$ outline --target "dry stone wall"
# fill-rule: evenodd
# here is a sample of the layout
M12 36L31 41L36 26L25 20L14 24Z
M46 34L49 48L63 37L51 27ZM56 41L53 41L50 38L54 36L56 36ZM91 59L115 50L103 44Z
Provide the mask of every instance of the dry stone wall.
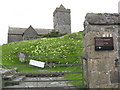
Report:
M117 59L119 62L119 46L120 46L118 42L120 34L120 14L114 13L88 13L85 18L84 27L84 55L87 59L88 60L84 61L84 71L85 69L84 75L87 82L87 86L90 88L118 88L119 86L119 82L117 81L120 77L118 69L120 67L116 67L115 64ZM113 43L114 49L112 50L102 50L96 51L95 48L95 37L112 37L113 39ZM116 73L118 74L115 74Z

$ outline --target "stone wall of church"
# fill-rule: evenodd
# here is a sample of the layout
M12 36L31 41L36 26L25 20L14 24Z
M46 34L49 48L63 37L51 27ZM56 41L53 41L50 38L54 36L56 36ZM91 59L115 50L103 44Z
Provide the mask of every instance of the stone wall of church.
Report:
M22 35L9 35L8 33L8 43L16 41L22 41L23 39Z
M38 36L36 31L30 26L23 34L23 40L27 40L36 39L37 37Z

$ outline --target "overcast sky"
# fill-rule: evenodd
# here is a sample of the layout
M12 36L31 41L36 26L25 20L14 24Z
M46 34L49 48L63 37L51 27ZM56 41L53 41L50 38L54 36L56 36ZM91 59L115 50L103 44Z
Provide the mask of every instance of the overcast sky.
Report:
M83 28L83 24L85 17L86 13L92 13L90 12L97 13L117 13L118 11L118 1L120 0L0 0L0 44L7 43L7 39L8 27L17 27L26 28L30 26L28 25L32 25L34 29L35 28L41 28L52 29L53 27L53 11L62 4L63 4L65 8L71 9L71 22L72 32L76 32L81 31L85 28Z

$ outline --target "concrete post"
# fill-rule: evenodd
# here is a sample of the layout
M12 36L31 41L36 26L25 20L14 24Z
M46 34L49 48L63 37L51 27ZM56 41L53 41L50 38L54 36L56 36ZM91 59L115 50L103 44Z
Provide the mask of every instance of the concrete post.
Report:
M119 56L118 49L119 51L118 42L118 34L120 31L119 32L120 19L119 21L120 16L119 14L115 14L105 13L104 14L98 13L88 13L85 18L84 27L84 55L87 59L88 60L84 61L84 71L85 69L84 75L87 82L87 86L90 88L118 88L120 81L119 83L119 79L120 77L119 72L115 64L117 63L118 65L117 59L119 62ZM112 46L110 42L113 41L113 47L110 46ZM98 39L101 38L103 39ZM96 39L97 37L97 41ZM98 48L97 46L98 44ZM95 47L96 45L96 49Z

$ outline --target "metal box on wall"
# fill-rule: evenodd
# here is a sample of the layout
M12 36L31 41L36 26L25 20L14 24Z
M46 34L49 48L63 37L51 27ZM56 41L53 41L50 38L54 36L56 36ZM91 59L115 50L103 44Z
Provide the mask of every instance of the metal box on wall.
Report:
M113 50L114 49L113 38L114 37L96 37L94 38L95 44L95 49L96 51L103 50Z

